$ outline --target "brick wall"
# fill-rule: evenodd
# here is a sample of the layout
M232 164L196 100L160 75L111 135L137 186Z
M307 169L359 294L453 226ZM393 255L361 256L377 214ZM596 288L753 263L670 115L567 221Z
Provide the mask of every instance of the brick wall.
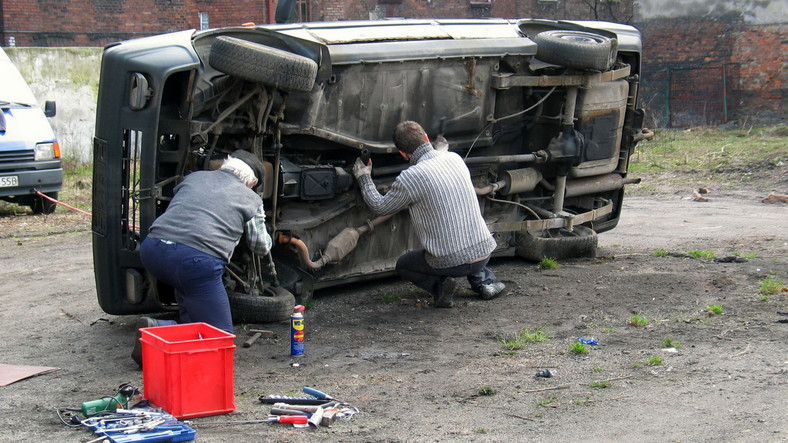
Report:
M9 38L13 37L16 46L101 46L114 41L136 37L192 28L200 28L199 12L208 12L210 27L239 25L246 22L266 23L268 14L266 1L245 2L226 0L2 0L2 46L9 45Z
M745 23L739 14L730 14L720 17L689 17L653 20L635 24L643 34L643 69L641 99L652 121L648 124L655 126L685 126L702 124L717 124L746 119L752 122L785 122L786 96L788 38L785 25L750 25Z

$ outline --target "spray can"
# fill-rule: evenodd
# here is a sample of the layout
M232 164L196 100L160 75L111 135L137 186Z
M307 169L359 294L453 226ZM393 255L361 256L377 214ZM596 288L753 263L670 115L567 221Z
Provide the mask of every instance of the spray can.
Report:
M303 313L306 308L302 305L297 305L293 308L293 312L291 316L291 356L300 356L304 354L304 336L305 338L304 318Z

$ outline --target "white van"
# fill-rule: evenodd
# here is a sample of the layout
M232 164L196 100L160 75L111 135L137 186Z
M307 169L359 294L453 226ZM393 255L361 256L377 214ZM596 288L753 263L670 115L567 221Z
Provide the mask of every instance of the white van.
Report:
M52 213L56 208L56 204L38 195L37 191L57 200L63 179L60 149L56 138L46 117L54 117L56 111L55 102L47 100L44 111L40 108L36 99L26 82L5 52L0 48L0 138L0 199L22 205L30 206L34 213Z

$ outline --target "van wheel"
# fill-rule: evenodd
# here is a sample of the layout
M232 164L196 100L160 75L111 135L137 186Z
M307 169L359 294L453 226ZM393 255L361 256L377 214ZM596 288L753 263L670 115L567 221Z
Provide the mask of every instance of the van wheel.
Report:
M290 292L280 287L266 288L266 293L262 295L253 295L236 292L228 291L228 295L233 322L240 323L269 323L281 321L289 319L292 313L295 302L295 298Z
M582 226L575 226L572 232L566 229L554 229L537 232L517 232L515 238L516 245L515 252L519 257L534 261L540 261L545 258L562 259L595 256L598 240L596 233L592 229Z
M539 33L532 39L537 45L537 58L546 62L577 69L585 69L603 71L609 70L617 58L617 39L589 32L569 30L550 30Z
M34 214L50 214L54 213L57 207L57 204L43 197L34 194L31 198L30 206ZM58 198L58 192L52 192L43 194L55 200L59 199Z
M209 62L212 67L223 72L252 82L265 84L286 91L310 91L314 85L318 68L316 63L308 58L274 48L240 39L226 36L219 36L212 42Z

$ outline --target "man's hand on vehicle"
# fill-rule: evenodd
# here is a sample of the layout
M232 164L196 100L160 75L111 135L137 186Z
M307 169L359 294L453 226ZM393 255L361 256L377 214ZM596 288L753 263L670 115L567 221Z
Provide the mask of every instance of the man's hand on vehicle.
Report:
M357 158L353 166L353 174L357 180L364 175L371 175L372 167L371 160L367 165L359 158Z

